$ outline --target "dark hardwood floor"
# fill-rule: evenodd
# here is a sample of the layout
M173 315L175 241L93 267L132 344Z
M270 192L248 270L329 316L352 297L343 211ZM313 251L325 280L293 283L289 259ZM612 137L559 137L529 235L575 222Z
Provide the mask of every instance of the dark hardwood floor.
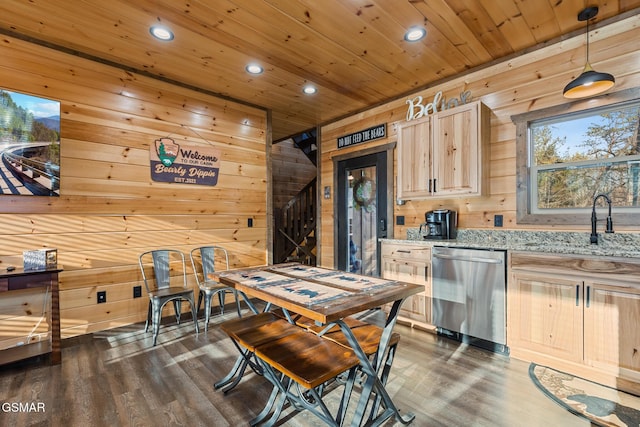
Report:
M214 324L235 317L231 310L223 316L214 316L208 332L196 335L191 321L183 321L182 325L164 324L161 328L157 347L152 347L151 333L145 333L141 324L64 340L61 365L51 366L36 360L0 367L0 426L110 426L243 426L260 411L270 391L267 381L253 373L246 376L236 389L226 395L213 389L213 383L228 373L238 353L226 335ZM412 426L590 426L589 422L571 414L543 395L528 378L528 363L489 352L399 324L396 329L402 336L387 388L401 411L417 414ZM288 411L280 426L318 426L323 424L310 414ZM33 404L31 408L45 410L28 412L10 412L12 403ZM401 424L388 421L387 426Z

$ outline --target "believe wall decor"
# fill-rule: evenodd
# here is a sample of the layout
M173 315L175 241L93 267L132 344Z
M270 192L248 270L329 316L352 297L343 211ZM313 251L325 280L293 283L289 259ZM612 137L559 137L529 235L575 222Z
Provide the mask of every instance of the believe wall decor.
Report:
M210 147L183 145L176 143L173 139L165 137L156 140L150 147L151 177L153 181L216 186L220 167L220 150Z
M59 196L60 190L60 102L11 91L0 88L0 155L2 159L0 163L0 194L8 195Z
M442 91L440 91L435 94L433 101L424 105L422 96L417 96L412 99L408 99L405 103L409 105L407 111L406 120L409 121L420 118L429 114L466 104L470 102L472 97L470 91L464 91L460 93L460 98L455 98L447 99L443 97Z

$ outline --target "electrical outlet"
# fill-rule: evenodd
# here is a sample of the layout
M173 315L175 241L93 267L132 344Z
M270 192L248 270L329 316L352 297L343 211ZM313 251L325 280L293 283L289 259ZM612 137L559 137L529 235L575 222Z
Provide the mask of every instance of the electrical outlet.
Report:
M107 302L106 297L106 291L100 291L98 292L97 293L97 302L98 304Z
M503 215L494 215L494 227L502 227L503 225Z
M396 216L396 225L404 225L405 223L405 217L402 215L398 215L400 216Z
M142 292L141 287L140 285L133 287L133 298L139 298L142 296Z
M248 218L248 222L247 223L249 228L253 227L253 218Z

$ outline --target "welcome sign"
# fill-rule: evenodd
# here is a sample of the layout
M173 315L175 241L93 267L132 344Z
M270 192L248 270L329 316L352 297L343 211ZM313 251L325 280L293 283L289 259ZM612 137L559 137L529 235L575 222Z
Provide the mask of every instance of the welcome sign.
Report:
M159 138L150 147L151 177L153 181L203 185L216 186L220 167L220 150L210 147L183 145L176 143L172 138Z

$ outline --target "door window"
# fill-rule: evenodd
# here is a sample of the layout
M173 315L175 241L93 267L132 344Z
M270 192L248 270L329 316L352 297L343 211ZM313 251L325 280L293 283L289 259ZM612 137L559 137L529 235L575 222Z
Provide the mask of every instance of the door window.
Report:
M347 179L349 183L349 190L347 196L347 215L349 224L348 259L349 272L368 275L375 275L377 267L377 242L376 221L377 211L376 166L347 170Z

